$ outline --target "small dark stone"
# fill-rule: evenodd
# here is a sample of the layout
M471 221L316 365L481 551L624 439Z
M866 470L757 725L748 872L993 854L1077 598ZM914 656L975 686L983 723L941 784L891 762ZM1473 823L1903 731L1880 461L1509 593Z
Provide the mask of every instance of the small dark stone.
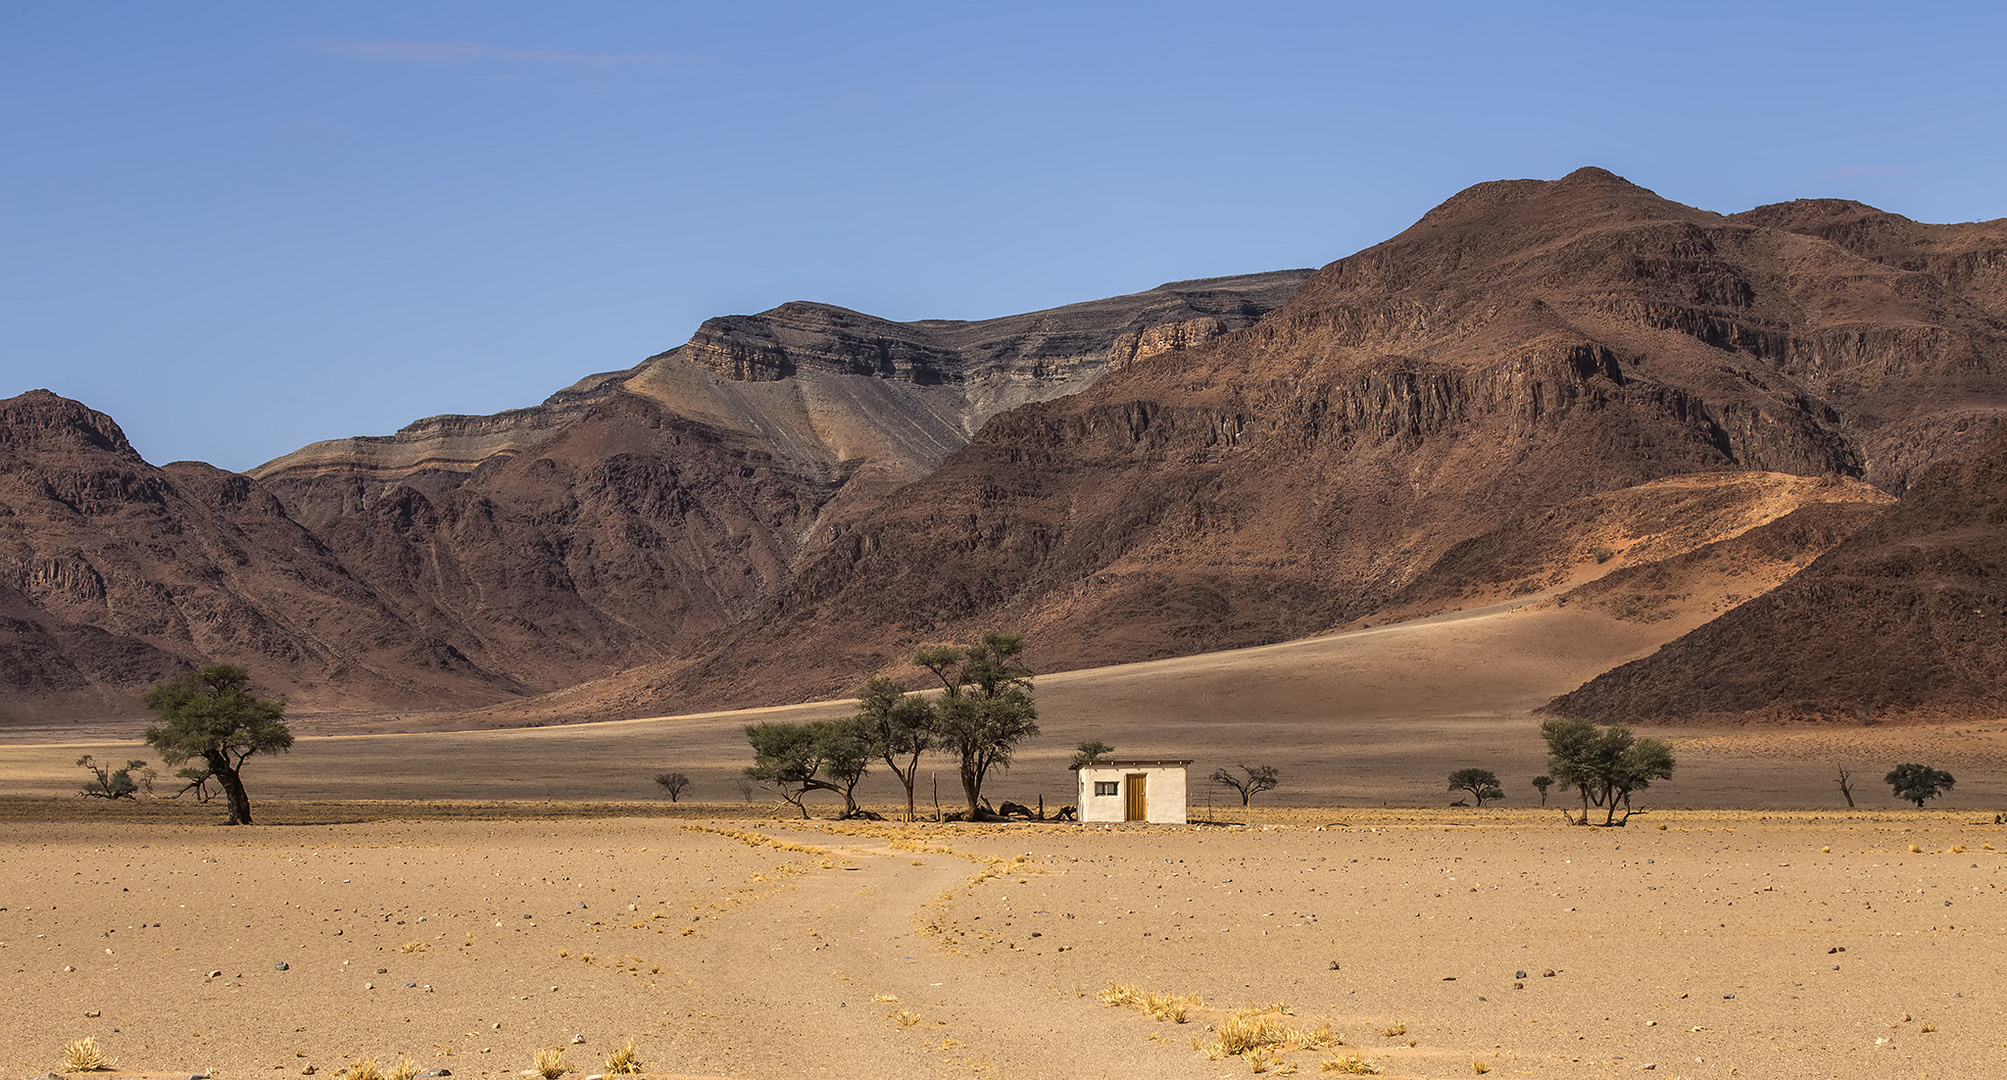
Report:
M1515 979L1524 979L1528 977L1527 971L1519 970L1515 972Z
M1723 997L1724 1000L1730 1000L1734 999L1736 995L1731 993L1729 994L1724 994Z
M284 971L289 970L289 963L282 961L274 963L274 970L279 971Z

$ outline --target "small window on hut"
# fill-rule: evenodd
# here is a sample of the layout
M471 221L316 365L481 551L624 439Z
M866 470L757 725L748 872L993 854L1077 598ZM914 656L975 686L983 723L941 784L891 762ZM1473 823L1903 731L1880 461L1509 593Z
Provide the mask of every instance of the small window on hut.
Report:
M1094 796L1115 796L1119 794L1119 781L1094 781Z

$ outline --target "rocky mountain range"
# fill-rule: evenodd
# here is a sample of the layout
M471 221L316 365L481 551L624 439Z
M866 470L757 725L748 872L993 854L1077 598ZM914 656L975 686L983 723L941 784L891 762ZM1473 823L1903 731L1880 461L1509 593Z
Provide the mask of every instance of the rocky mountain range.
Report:
M1662 481L1685 476L1690 490L1761 472L1827 479L1792 489L1791 526L1751 536L1750 551L1786 544L1812 566L1771 595L1815 588L1841 557L1900 567L1915 588L1930 562L1844 554L1912 543L1911 505L1951 505L2007 407L2007 222L1926 226L1855 203L1813 199L1724 215L1676 204L1600 169L1555 180L1482 183L1451 198L1397 237L1317 270L1179 283L1126 297L989 321L895 323L807 302L708 322L685 344L626 371L588 377L533 410L421 421L392 436L317 443L244 475L139 461L108 418L42 392L0 404L0 671L13 717L130 708L132 689L206 658L246 662L308 709L479 709L469 722L640 714L842 695L926 644L1005 624L1032 634L1034 668L1053 670L1277 641L1464 597L1546 587L1583 568L1631 574L1762 525L1745 512L1708 511L1737 525L1674 544ZM1754 698L1671 699L1652 715L1739 714ZM1817 640L1811 600L1787 614L1799 639ZM1637 708L1634 697L1566 701L1590 712ZM1633 524L1612 533L1592 508L1622 505ZM1718 625L1754 625L1762 606L1744 603ZM1683 495L1684 514L1734 498ZM1944 700L1990 701L1967 685Z
M1083 388L1105 372L1194 345L1253 322L1294 292L1308 270L1167 284L1143 293L985 321L896 323L825 305L792 303L760 315L711 319L685 344L625 371L591 376L534 407L486 417L431 417L392 435L317 443L240 476L185 462L157 468L141 460L109 417L39 391L0 404L0 688L0 717L21 719L135 710L135 689L217 658L244 663L301 709L453 709L552 689L663 656L758 609L787 581L800 559L839 536L890 492L933 469L998 410Z

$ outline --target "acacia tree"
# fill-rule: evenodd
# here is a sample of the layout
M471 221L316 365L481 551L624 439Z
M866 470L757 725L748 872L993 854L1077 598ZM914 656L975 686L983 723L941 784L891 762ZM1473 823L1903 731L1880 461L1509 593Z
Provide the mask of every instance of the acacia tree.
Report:
M1481 808L1486 799L1501 799L1505 797L1496 775L1493 771L1477 768L1465 768L1453 772L1448 779L1448 790L1454 791L1461 790L1469 792L1476 800L1476 805Z
M1676 764L1669 745L1659 740L1637 738L1627 725L1615 725L1600 730L1591 722L1578 719L1560 718L1544 721L1541 729L1549 750L1549 772L1559 784L1578 787L1582 798L1582 817L1576 824L1587 824L1590 801L1606 809L1605 826L1623 824L1614 819L1619 802L1625 806L1625 823L1632 814L1629 802L1631 792L1647 788L1653 779L1669 779Z
M1546 804L1549 789L1554 782L1551 776L1543 774L1533 778L1531 782L1540 794L1542 807Z
M854 720L868 735L872 750L892 770L906 791L907 821L916 820L915 791L918 761L923 754L935 747L933 728L936 721L933 706L923 698L908 694L904 683L888 678L873 678L858 697L860 708Z
M975 646L926 648L915 655L914 662L934 674L945 690L935 709L934 736L940 746L959 757L959 771L970 819L981 816L981 788L991 768L1001 766L1007 770L1017 743L1039 733L1032 693L1032 672L1020 658L1027 644L1021 634L987 630Z
M255 698L247 689L249 674L243 667L223 664L204 667L188 676L152 687L142 699L161 721L145 729L144 740L159 751L168 766L199 758L205 763L209 775L223 790L231 825L252 824L251 805L240 775L246 759L260 752L289 750L294 737L283 721L284 702Z
M1077 744L1076 752L1070 763L1070 768L1079 769L1113 752L1115 748L1111 745L1097 739L1083 741Z
M746 778L774 785L784 800L797 807L804 819L809 816L804 800L809 791L824 790L840 795L845 801L844 818L856 814L854 790L869 767L870 747L862 731L850 721L818 721L805 724L769 722L747 726L745 730L755 755L755 763L743 771Z
M1954 787L1955 780L1951 773L1918 763L1902 763L1883 778L1891 786L1894 797L1914 803L1920 810L1927 799L1938 797Z
M1253 796L1277 787L1279 783L1279 772L1275 767L1267 765L1251 766L1239 764L1242 775L1237 776L1225 768L1218 769L1209 777L1210 781L1216 785L1233 789L1240 795L1244 809L1248 807Z

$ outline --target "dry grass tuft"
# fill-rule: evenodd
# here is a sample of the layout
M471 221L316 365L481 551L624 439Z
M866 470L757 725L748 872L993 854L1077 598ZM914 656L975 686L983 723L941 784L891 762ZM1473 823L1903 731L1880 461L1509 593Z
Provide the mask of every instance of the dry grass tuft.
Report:
M1151 992L1144 995L1140 1005L1141 1011L1150 1018L1181 1024L1188 1022L1190 1008L1204 1004L1197 995L1183 995Z
M1253 1005L1234 1011L1215 1026L1215 1043L1205 1049L1210 1060L1274 1049L1326 1050L1344 1044L1342 1039L1326 1021L1309 1030L1290 1025L1287 1004L1278 1003L1270 1005Z
M622 1046L609 1053L604 1063L604 1072L609 1075L633 1075L642 1072L642 1066L635 1049L633 1040L630 1036Z
M1261 1007L1250 1007L1233 1012L1219 1023L1216 1029L1216 1049L1221 1056L1239 1056L1261 1048L1282 1044L1288 1040L1290 1029L1284 1014Z
M1099 999L1105 1006L1112 1007L1132 1005L1140 1005L1143 1000L1143 993L1130 984L1112 983L1099 994Z
M423 941L414 940L405 943L400 946L402 952L415 954L427 951L430 947L430 943Z
M1349 1055L1344 1055L1323 1060L1320 1065L1320 1071L1331 1072L1352 1075L1380 1075L1384 1070L1372 1061Z
M555 1080L572 1071L572 1067L565 1059L562 1047L540 1050L536 1053L532 1069L527 1071L525 1075L539 1076L545 1080Z
M881 993L872 996L870 1000L874 1003L897 1003L900 999L895 995L885 993Z
M917 1014L907 1010L900 1010L887 1015L887 1020L902 1028L909 1028L921 1022L921 1017Z
M348 1064L340 1075L341 1080L385 1080L378 1058L372 1057L360 1058Z
M1257 1074L1273 1072L1277 1075L1293 1075L1297 1071L1295 1066L1282 1060L1276 1052L1267 1048L1260 1048L1249 1053L1247 1059L1251 1072Z
M387 1074L386 1080L415 1080L420 1070L417 1065L407 1057L400 1057L399 1059Z
M1478 1060L1472 1060L1471 1065L1472 1069L1475 1074L1480 1075L1487 1074L1490 1070L1490 1065Z
M106 1057L93 1036L86 1037L66 1044L63 1050L63 1071L68 1072L85 1072L109 1070L115 1068L114 1064Z
M1383 1030L1382 1036L1388 1038L1395 1038L1406 1034L1407 1029L1404 1022L1397 1022Z
M1200 996L1193 994L1175 994L1153 991L1145 992L1129 984L1113 983L1100 992L1099 999L1107 1007L1134 1007L1152 1019L1182 1024L1188 1022L1190 1010L1205 1005Z

